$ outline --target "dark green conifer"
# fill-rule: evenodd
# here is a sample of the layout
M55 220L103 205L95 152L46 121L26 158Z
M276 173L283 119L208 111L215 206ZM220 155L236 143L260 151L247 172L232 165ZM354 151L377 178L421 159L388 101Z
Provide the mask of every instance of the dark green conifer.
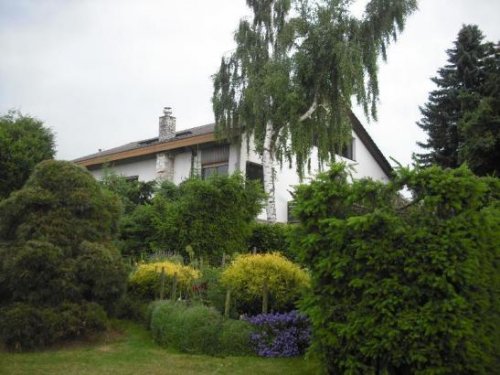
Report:
M421 109L423 117L418 124L428 135L427 142L418 144L429 152L416 155L416 159L423 166L434 164L454 169L465 162L479 175L498 173L500 162L500 86L499 73L500 69L499 46L484 41L484 36L476 25L464 25L460 31L452 49L448 50L448 64L438 71L438 76L432 79L438 88L430 93L428 102Z

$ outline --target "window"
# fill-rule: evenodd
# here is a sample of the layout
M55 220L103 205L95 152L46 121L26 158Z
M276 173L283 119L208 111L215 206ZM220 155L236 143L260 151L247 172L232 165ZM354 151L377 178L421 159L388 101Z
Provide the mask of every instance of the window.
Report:
M228 173L228 164L226 163L224 164L210 165L206 165L202 166L202 179L205 179L213 175L227 175Z
M250 180L255 180L260 181L262 185L264 180L263 175L263 166L259 164L250 162L246 162L246 178Z
M224 145L220 146L217 146L204 149L201 150L202 177L204 179L216 174L221 175L227 175L228 173L229 149L229 145Z
M352 140L343 146L341 154L342 157L355 161L354 154L354 137Z

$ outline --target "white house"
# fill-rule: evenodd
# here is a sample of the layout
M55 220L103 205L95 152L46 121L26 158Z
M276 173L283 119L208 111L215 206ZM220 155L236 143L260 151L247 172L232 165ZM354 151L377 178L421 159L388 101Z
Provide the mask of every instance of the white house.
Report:
M167 106L159 120L159 136L127 144L76 159L74 162L85 167L98 179L102 178L105 165L119 174L129 178L144 181L168 179L177 184L193 175L198 175L204 178L214 173L224 174L239 171L249 178L262 178L262 158L255 150L251 142L249 148L245 139L240 142L222 143L216 140L214 132L214 123L176 132L176 120ZM354 178L369 177L376 180L389 180L392 170L390 165L357 118L352 113L353 141L343 157L346 161L354 166ZM293 186L301 183L294 167L284 163L283 168L276 166L275 192L277 220L285 223L288 219L288 203L292 198ZM309 176L313 176L318 170L313 170ZM265 219L264 212L258 218Z

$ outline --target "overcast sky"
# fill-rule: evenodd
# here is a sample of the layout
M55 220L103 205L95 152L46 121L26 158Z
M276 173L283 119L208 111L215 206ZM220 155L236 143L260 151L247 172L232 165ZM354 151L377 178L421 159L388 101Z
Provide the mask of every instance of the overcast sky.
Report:
M40 119L56 133L57 158L71 159L129 142L157 136L158 118L164 106L171 106L176 117L178 130L213 122L211 103L212 86L211 75L216 72L222 55L234 48L233 34L240 18L249 13L243 0L0 0L0 114L16 109ZM410 163L412 153L418 150L415 141L426 139L415 123L420 117L418 106L424 104L433 85L429 80L446 61L446 49L451 48L462 24L476 23L490 41L500 41L500 0L419 0L419 11L410 17L404 32L388 52L388 62L380 65L380 98L378 122L366 123L364 117L360 118L386 157L392 157L404 164ZM367 1L362 0L357 3L358 8Z

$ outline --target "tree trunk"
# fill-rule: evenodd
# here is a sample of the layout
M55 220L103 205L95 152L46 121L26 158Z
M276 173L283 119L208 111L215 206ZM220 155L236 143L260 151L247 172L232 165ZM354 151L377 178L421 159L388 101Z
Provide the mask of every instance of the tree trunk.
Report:
M275 190L274 157L272 150L272 144L273 126L272 122L268 121L266 127L263 151L263 158L264 190L267 196L266 201L266 207L267 221L272 223L276 222Z

